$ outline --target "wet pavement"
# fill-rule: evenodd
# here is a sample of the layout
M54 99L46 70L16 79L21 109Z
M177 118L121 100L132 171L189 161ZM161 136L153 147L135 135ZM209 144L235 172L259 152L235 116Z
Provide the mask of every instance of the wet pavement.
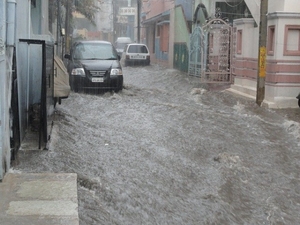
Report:
M124 67L124 90L118 93L109 92L98 94L73 93L56 108L53 131L48 151L19 151L13 171L25 173L77 173L79 219L81 225L118 224L122 225L145 224L209 224L235 225L246 224L276 224L297 225L300 220L300 109L273 110L260 107L252 100L226 91L226 86L210 85L201 84L199 78L189 76L175 70L152 65L148 67Z

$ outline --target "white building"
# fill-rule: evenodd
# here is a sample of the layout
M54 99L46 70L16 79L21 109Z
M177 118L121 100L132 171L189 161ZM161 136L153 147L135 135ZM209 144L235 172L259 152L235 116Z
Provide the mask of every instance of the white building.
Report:
M270 108L283 108L298 107L296 96L300 93L300 5L298 0L268 0L267 27L266 65L265 86L265 97L262 104ZM260 0L244 0L254 18L244 18L235 20L233 25L234 29L234 33L236 40L236 47L234 53L233 67L234 83L231 88L232 91L248 96L252 98L256 98L257 87L258 65L259 28L260 4Z
M0 182L5 174L9 169L14 150L14 145L22 142L28 130L30 113L30 107L38 102L45 111L45 115L50 115L53 110L53 91L53 69L52 65L53 61L54 40L48 29L49 25L48 17L49 9L48 0L33 0L29 1L19 0L0 0ZM43 128L46 132L41 132L40 141L42 147L46 143L48 126L46 116L40 116L46 119Z

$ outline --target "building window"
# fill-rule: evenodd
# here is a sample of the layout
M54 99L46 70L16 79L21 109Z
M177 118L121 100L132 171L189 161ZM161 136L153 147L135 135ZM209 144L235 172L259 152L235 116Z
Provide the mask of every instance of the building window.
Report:
M268 42L267 47L268 55L274 55L275 35L275 26L269 26L268 31Z
M237 54L242 54L242 30L238 30L237 33Z
M300 25L286 25L285 29L284 40L284 55L287 56L300 56Z

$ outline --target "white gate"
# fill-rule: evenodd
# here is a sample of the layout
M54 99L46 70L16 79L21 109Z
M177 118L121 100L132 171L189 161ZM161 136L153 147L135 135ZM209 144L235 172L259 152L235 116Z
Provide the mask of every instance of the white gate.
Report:
M202 27L198 26L195 28L191 36L190 43L190 49L189 75L201 77L201 83L232 83L231 61L232 45L232 27L222 19L217 18L210 21L203 26Z

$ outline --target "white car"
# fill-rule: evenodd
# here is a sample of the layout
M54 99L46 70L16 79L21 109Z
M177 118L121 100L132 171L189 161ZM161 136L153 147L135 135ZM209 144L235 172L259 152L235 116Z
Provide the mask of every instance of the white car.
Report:
M125 66L132 65L150 65L150 53L148 47L144 44L133 43L127 45L124 52L124 62Z

